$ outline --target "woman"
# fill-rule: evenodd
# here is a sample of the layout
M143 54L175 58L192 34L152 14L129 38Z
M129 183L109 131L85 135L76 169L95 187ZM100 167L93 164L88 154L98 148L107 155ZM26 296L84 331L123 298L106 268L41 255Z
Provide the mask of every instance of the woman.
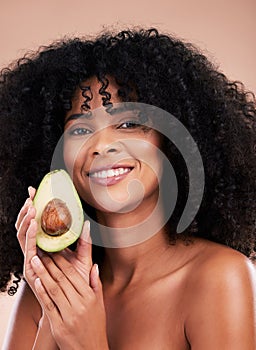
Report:
M255 349L255 271L251 260L255 257L255 185L256 173L255 150L255 100L239 84L230 82L193 46L152 30L122 31L116 35L104 34L92 41L84 39L73 39L57 42L33 55L24 58L11 68L2 72L1 83L1 134L3 159L1 159L1 288L5 289L12 271L19 280L23 266L23 255L20 251L13 230L15 219L19 244L24 255L24 274L26 280L13 314L4 349L196 349ZM71 176L90 219L85 221L83 232L76 247L51 255L36 249L35 235L37 227L32 200L39 182L44 174L48 172L58 144L63 145L63 162ZM193 138L202 157L205 184L199 183L197 199L203 184L202 202L191 223L181 233L177 228L188 197L190 175L175 144L165 131L174 130L171 115L181 122ZM166 179L166 159L173 165L178 181L178 194L175 209L171 216L168 210L174 200L170 195L175 183ZM93 259L91 254L90 231L93 239L100 236L101 247L93 245ZM145 114L144 105L156 106L155 113ZM25 196L24 189L31 185L28 198L19 212L22 201ZM133 106L123 114L118 107ZM200 157L199 162L192 165L200 174Z

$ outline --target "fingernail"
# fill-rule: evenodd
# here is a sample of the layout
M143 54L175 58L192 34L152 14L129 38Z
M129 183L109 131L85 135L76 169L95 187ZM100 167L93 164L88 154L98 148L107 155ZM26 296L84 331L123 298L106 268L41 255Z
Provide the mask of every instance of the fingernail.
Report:
M30 185L28 188L28 193L30 197L31 195L32 187Z
M90 222L91 221L87 220L85 222L85 227L87 232L90 231Z
M38 276L35 280L35 286L37 287L41 287L42 285L41 281L39 277Z
M37 266L40 266L41 262L38 256L36 254L31 260L31 262Z
M99 269L98 264L95 264L95 267L96 271L98 277L99 275Z
M83 231L82 232L81 236L84 240L88 240L90 236L90 223L87 219L84 223Z

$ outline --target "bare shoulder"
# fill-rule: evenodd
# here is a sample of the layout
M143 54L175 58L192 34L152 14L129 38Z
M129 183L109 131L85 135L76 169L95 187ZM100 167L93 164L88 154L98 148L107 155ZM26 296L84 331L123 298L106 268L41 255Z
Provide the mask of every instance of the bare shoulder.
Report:
M220 282L225 283L225 280L229 284L233 284L242 280L248 283L255 281L256 265L253 264L251 260L241 253L233 249L220 244L204 240L199 240L194 244L198 247L196 250L196 257L191 267L194 271L193 276L196 283L200 285L205 283L209 284L214 283L215 279Z
M191 263L189 269L188 282L190 286L190 291L194 291L195 295L199 296L207 291L208 295L222 293L234 298L239 296L239 294L244 294L248 293L255 294L256 278L256 267L251 260L241 253L235 250L220 244L204 240L199 240L193 244L195 244L195 257Z
M256 331L255 327L256 313L255 307L256 303L256 272L255 267L251 261L244 255L232 249L219 244L202 240L198 240L195 244L195 257L189 269L188 278L188 286L186 302L187 317L186 318L186 333L191 344L193 344L195 349L207 348L208 349L224 348L231 349L254 349L256 338Z
M4 345L4 349L25 349L32 348L34 341L38 328L38 324L41 317L41 308L37 300L29 286L24 282L20 287L19 294L16 299L12 313L10 322L5 339Z

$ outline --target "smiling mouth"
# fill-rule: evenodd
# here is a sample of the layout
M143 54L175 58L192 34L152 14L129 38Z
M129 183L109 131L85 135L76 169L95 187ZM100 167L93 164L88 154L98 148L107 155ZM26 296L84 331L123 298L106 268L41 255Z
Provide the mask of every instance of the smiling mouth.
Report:
M134 167L118 167L120 168L115 168L107 169L99 171L92 172L88 174L89 177L95 179L105 179L117 177L128 174L133 168Z

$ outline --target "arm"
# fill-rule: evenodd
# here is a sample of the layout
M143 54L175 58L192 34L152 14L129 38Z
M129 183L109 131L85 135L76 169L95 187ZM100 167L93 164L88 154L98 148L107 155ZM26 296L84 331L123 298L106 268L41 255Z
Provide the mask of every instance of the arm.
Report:
M255 268L246 258L239 254L225 259L218 259L205 265L201 277L197 279L197 285L190 304L189 312L186 323L186 334L192 350L214 350L218 349L227 350L256 350L256 298L255 289L256 285Z
M49 324L42 322L40 328L38 325L41 315L41 308L30 287L25 283L20 286L21 290L17 300L16 300L11 317L11 321L8 328L2 350L32 350L30 349L37 350L41 349L48 350L57 350L58 348L52 336L50 329Z
M30 287L30 292L34 294L34 298L39 301L43 311L43 317L37 332L35 325L26 349L22 343L22 350L58 349L57 343L61 349L69 349L74 346L78 349L92 348L99 349L108 348L107 344L105 312L101 283L96 268L92 267L91 247L89 227L89 222L86 222L75 252L68 249L49 255L37 249L36 241L37 224L35 220L35 209L31 203L35 192L33 191L18 215L16 224L18 240L25 256L24 267L24 275ZM17 324L17 333L24 336L26 328L22 322L16 322L20 315L16 314L13 321ZM39 265L35 263L36 254L40 255ZM27 302L28 309L24 308L25 315L30 306ZM31 317L27 326L31 327ZM13 348L9 346L4 350Z
M37 298L36 298L33 284L23 283L20 288L21 288L19 296L14 306L9 326L6 335L3 350L30 350L32 349L37 350L41 349L48 350L56 350L58 348L52 334L49 323L46 317L42 316L42 310ZM35 194L35 190L31 186L29 189L29 197L19 212L15 226L17 230L17 237L24 255L25 253L25 249L26 233L31 221L35 215L35 211L31 204Z
M53 337L50 326L48 318L46 316L42 316L38 326L38 330L33 348L32 350L46 350L44 349L51 350L57 350L59 349L54 338Z

